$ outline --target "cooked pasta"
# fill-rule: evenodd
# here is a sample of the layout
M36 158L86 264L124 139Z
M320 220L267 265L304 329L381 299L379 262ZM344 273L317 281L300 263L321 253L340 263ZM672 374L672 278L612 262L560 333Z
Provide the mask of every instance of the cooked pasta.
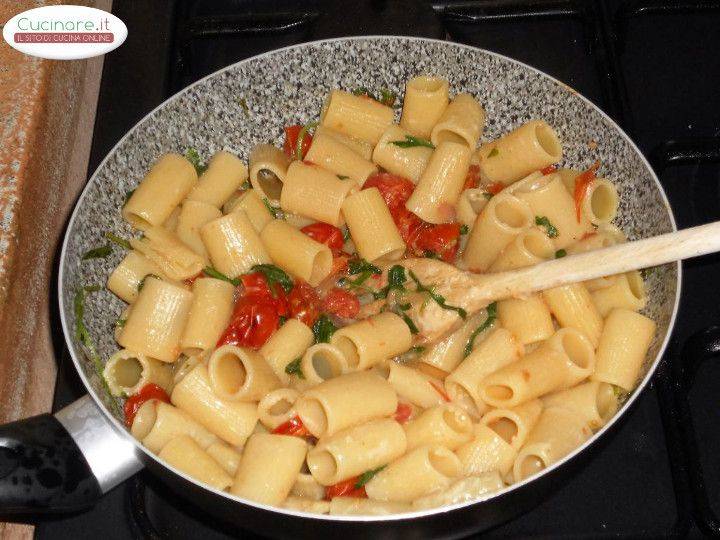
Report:
M423 75L407 81L399 124L392 108L395 97L387 90L333 90L324 102L318 122L286 127L283 149L268 143L237 150L248 162L224 150L213 155L204 169L192 153L160 155L120 212L134 230L129 250L108 277L107 288L126 304L112 332L121 348L106 361L102 375L112 396L128 399L125 419L132 435L159 458L198 482L256 502L305 513L352 516L388 515L480 500L545 469L574 450L614 417L626 392L634 391L655 334L655 323L642 312L648 299L640 272L608 276L500 300L481 309L465 310L463 281L443 281L451 266L479 273L506 272L627 241L613 221L621 206L613 180L594 176L599 165L555 169L563 154L559 133L538 117L495 140L480 140L485 122L484 106L471 94L451 90L447 79ZM276 129L271 125L256 140L266 140Z

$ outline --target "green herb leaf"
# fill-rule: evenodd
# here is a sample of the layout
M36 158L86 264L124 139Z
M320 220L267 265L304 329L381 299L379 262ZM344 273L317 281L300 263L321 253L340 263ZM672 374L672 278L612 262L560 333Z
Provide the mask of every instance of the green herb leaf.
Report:
M350 231L349 233L349 229L347 226L343 226L341 230L343 236L343 240L344 242L348 242L351 238Z
M399 265L394 265L388 272L388 284L394 288L400 290L405 290L404 285L407 280L405 272L405 268Z
M128 191L127 191L125 196L124 201L122 206L124 207L130 199L136 190L137 189L133 189Z
M487 312L487 316L484 322L480 325L472 332L464 349L464 357L466 357L472 352L474 341L478 335L490 327L495 321L497 317L497 302L493 302L487 306L486 310Z
M285 368L285 373L289 375L294 375L301 379L305 379L301 366L302 357L299 357L287 364Z
M332 322L326 314L321 314L317 321L313 324L312 329L315 339L315 343L328 343L337 328Z
M249 113L249 108L246 99L242 97L238 97L237 101L247 115L248 111Z
M150 277L158 279L162 279L157 275L153 274L147 274L142 278L138 284L137 289L139 293L143 288L145 284L146 279Z
M116 321L115 326L118 328L123 328L125 325L127 321L127 319L125 318L118 318Z
M410 329L411 334L416 335L419 331L419 330L410 316L402 309L398 307L396 314L400 316Z
M560 249L555 252L555 259L564 257L567 255L567 251L564 249Z
M82 256L82 260L85 260L99 258L104 258L108 256L112 253L112 249L109 243L105 245L97 248L92 249L88 251Z
M390 143L402 148L423 147L434 149L435 147L430 141L420 138L409 135L405 135L405 140L390 141Z
M129 241L111 232L105 232L105 237L110 241L123 248L128 249L133 249Z
M336 175L340 180L345 180L351 177L344 175L338 175L340 174Z
M373 99L377 99L374 96L367 88L363 87L359 87L351 91L352 94L356 96L360 96L364 95Z
M380 99L378 100L380 103L389 107L393 107L395 103L397 97L395 93L385 88L380 88Z
M225 281L230 283L235 286L239 286L241 282L239 278L231 278L220 272L214 268L209 266L203 268L202 272L209 277Z
M200 156L198 152L195 148L190 147L186 150L185 154L185 158L193 165L199 177L207 170L207 165L203 163Z
M546 233L548 237L552 238L556 238L559 234L557 229L549 220L546 216L535 216L535 224L546 228Z
M617 399L619 399L628 393L623 389L623 388L617 385L612 385L612 388L613 392Z
M469 226L465 224L463 224L460 228L460 233L461 235L465 235L468 234L469 230Z
M297 160L302 160L303 158L302 152L303 142L310 129L312 129L318 126L318 122L312 122L303 126L298 134L295 152Z
M120 415L121 411L114 399L112 399L112 394L103 373L104 369L104 365L87 328L84 322L85 299L87 293L100 291L103 288L99 286L86 286L80 288L76 293L74 299L74 310L76 327L75 332L76 337L81 344L85 347L87 355L92 362L105 390L110 398L111 406L116 414Z
M242 191L246 191L252 188L252 186L250 180L248 179L249 180L245 180L241 185L239 189Z
M442 260L440 256L435 252L430 250L425 250L423 253L423 257L426 258L438 260Z
M283 315L279 316L279 326L281 326L285 324L285 322L289 319L285 316L281 316Z
M483 196L488 200L489 200L493 198L494 194L490 192L483 192Z
M267 198L263 198L263 202L266 207L274 219L285 219L284 212L280 209L272 205Z
M364 272L369 272L372 274L380 274L382 273L381 269L364 259L353 259L348 262L348 273L351 275L355 275L360 274Z
M466 319L467 313L463 308L447 304L445 298L441 295L437 293L430 287L426 286L420 282L416 275L410 269L409 273L410 277L415 283L418 291L427 293L438 305L444 309L457 312L461 319Z
M425 346L415 346L411 348L410 351L411 352L417 355L420 355L425 352L426 348Z
M490 158L499 155L499 151L497 148L493 148L489 153L487 157Z
M292 290L294 283L292 279L285 271L274 265L270 264L260 264L252 267L253 271L262 273L265 277L272 290L272 285L275 283L279 284L286 293L288 293Z
M375 469L369 470L363 473L359 476L357 481L355 484L355 489L359 489L366 485L373 477L381 471L386 468L387 464L382 466Z

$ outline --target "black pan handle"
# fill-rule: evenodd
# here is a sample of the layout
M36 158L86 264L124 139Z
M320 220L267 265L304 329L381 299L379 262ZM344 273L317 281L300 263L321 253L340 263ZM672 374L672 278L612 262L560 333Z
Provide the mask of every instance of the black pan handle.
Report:
M126 432L119 434L88 395L55 414L44 414L0 426L0 520L21 521L48 514L82 511L93 506L103 494L142 467L135 449Z

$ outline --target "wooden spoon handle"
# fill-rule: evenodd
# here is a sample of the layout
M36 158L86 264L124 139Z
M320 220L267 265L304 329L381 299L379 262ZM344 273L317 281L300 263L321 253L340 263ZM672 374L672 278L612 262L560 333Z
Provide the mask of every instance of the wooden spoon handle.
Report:
M720 251L720 221L666 234L548 261L537 265L517 270L476 276L477 284L483 289L483 293L490 301L522 295L550 288L653 266Z

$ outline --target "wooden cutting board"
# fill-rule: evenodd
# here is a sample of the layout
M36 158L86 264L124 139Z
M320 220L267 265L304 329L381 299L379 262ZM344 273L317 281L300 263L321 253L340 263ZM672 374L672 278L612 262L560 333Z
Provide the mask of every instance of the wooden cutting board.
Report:
M103 57L79 61L52 61L39 59L19 53L0 40L0 424L50 410L54 391L58 350L54 350L51 335L51 324L58 324L54 269L65 223L75 201L87 178L87 168L103 61ZM19 12L36 7L65 3L86 5L110 11L111 0L96 0L64 2L57 0L1 0L0 5L0 23L4 23ZM0 523L0 539L32 538L33 530L30 526Z

